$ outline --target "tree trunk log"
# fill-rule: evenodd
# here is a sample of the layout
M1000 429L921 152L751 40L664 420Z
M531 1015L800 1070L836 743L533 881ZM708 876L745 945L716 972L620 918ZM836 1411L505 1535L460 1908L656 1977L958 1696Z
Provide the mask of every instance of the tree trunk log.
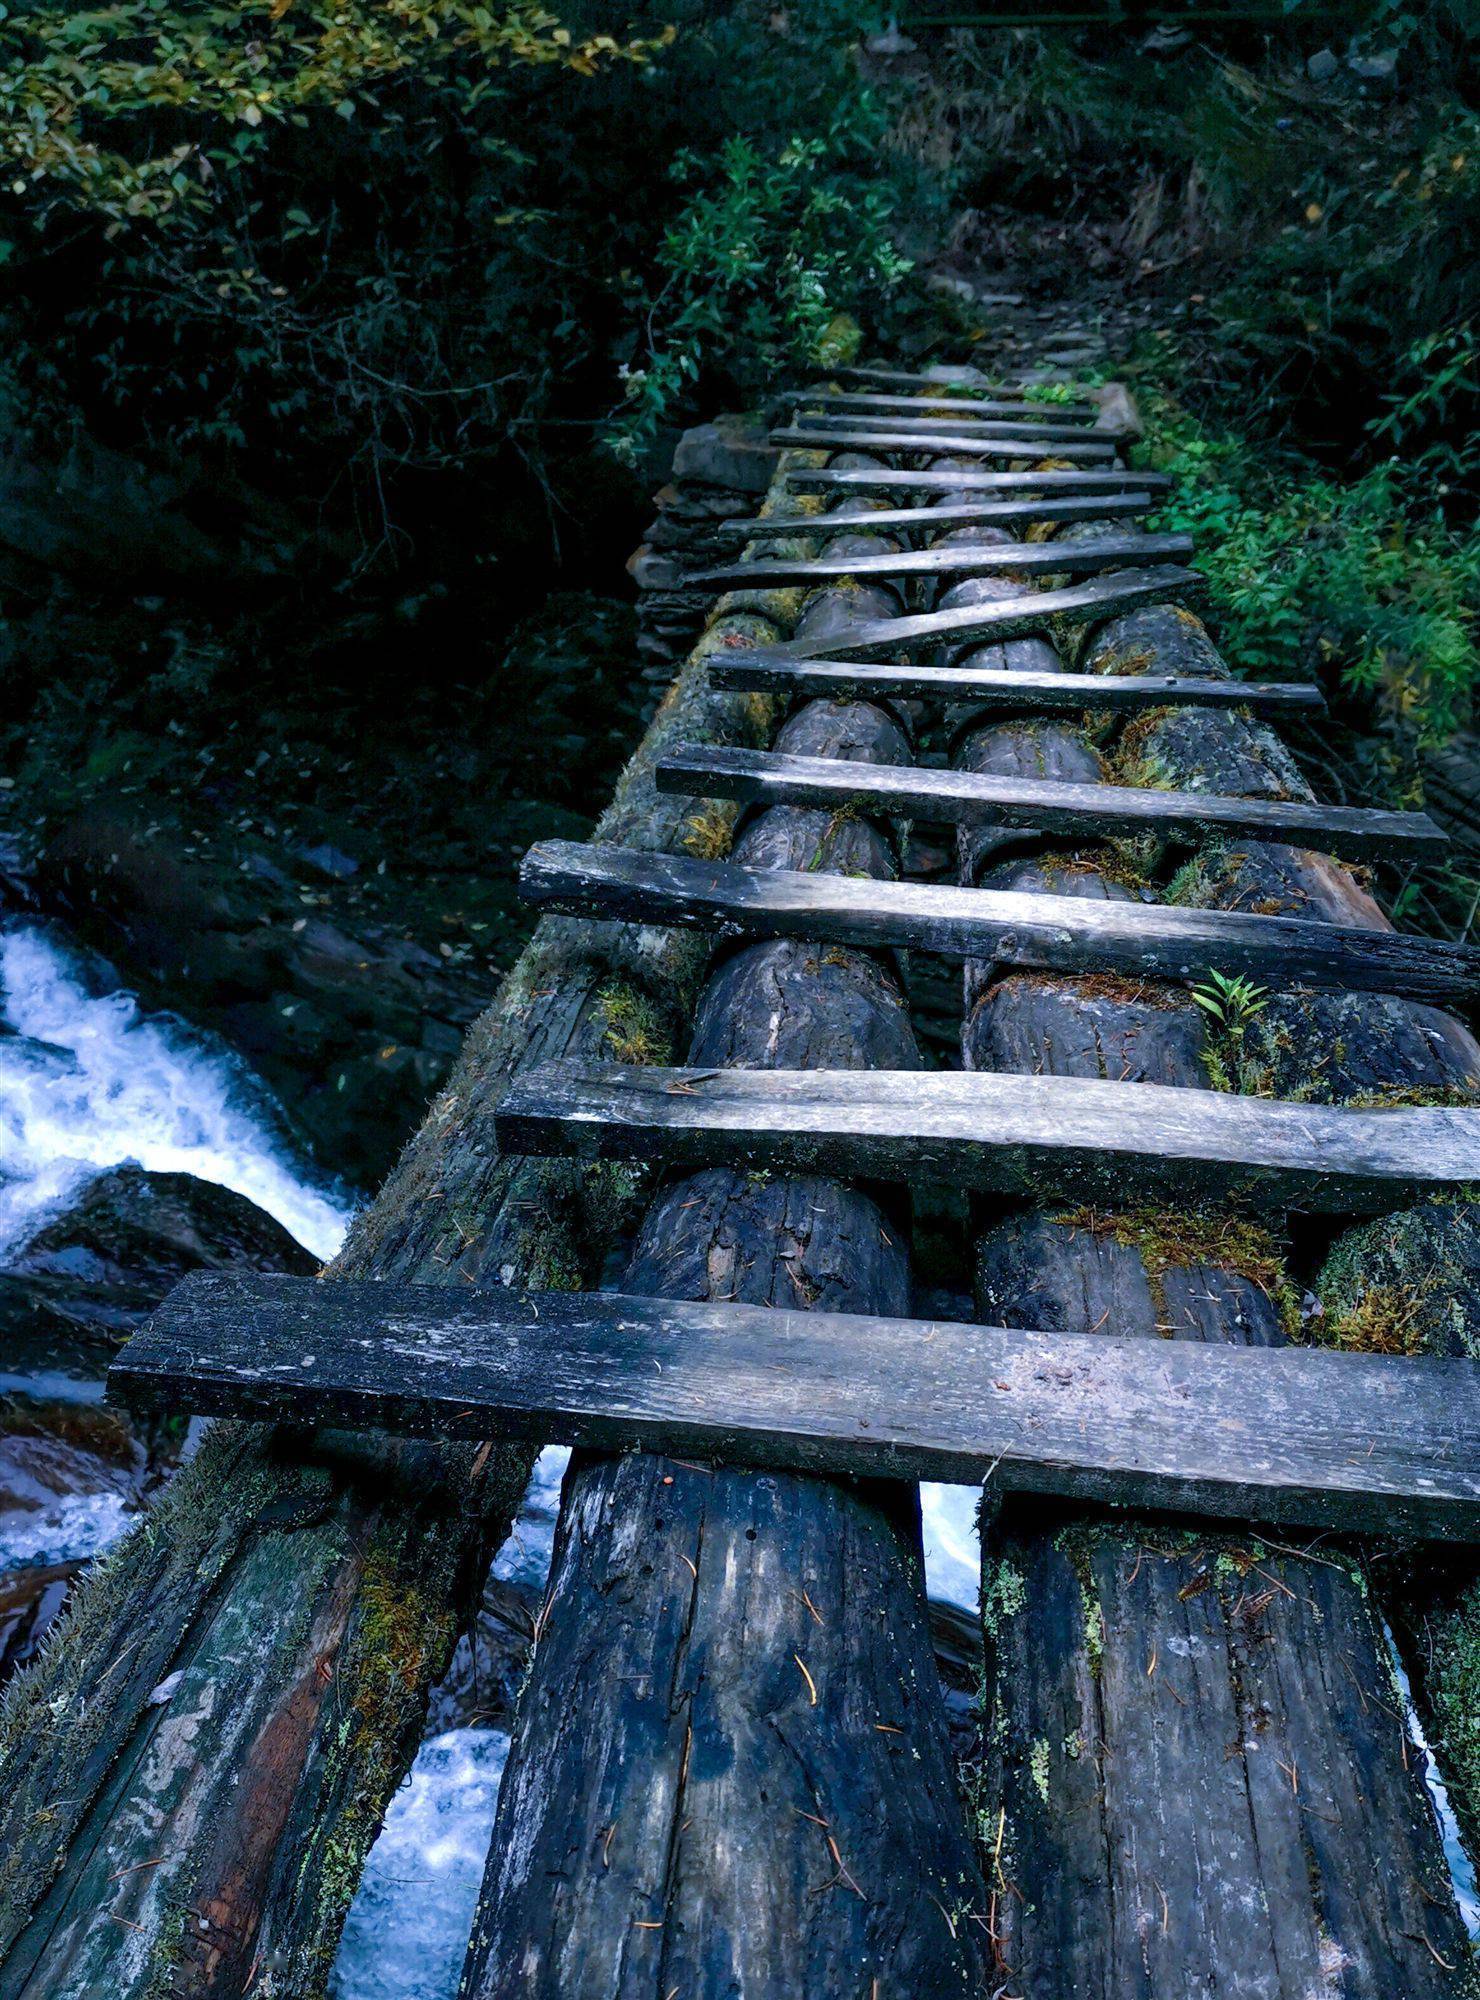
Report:
M9 1689L0 1728L0 1991L9 2000L98 1995L304 1995L322 1992L364 1855L416 1747L429 1691L475 1603L490 1548L508 1531L532 1457L517 1447L479 1450L220 1426L137 1531L93 1571L44 1656ZM679 932L546 920L467 1041L454 1077L333 1269L336 1275L454 1284L569 1285L596 1281L636 1190L629 1174L588 1176L561 1164L498 1159L487 1116L512 1070L562 1052L606 1060L622 1052L636 1021L662 1052L703 969L703 945ZM654 793L653 760L674 740L754 741L770 704L711 692L701 662L710 648L776 642L784 628L738 611L713 624L625 772L597 837L677 850L694 835L690 804Z
M1278 1549L1262 1538L1008 1502L984 1549L983 1592L990 1708L983 1808L991 1859L990 1912L999 1973L1018 1992L1156 2000L1422 1999L1468 1991L1468 1951L1415 1757L1410 1756L1385 1639L1355 1562L1328 1548ZM1287 1338L1291 1299L1285 1247L1232 1211L1202 1214L1027 1213L986 1218L977 1252L981 1316L1023 1326L1272 1344ZM1234 1036L1224 1049L1185 993L1052 977L969 968L963 1052L968 1065L1208 1086L1211 1071L1247 1066L1251 1052ZM1193 709L1147 715L1122 732L1110 769L1117 782L1159 782L1283 798L1308 796L1291 760L1268 731L1234 716ZM1228 908L1294 907L1352 922L1374 909L1346 873L1320 858L1252 847L1199 855L1177 880L1188 901L1214 880L1238 881ZM1226 674L1202 628L1181 609L1154 606L1114 621L1089 638L1080 666ZM1309 1035L1274 1033L1282 1095L1311 1075L1339 1016L1351 1036L1349 1061L1374 1065L1397 1017L1386 996L1302 996L1270 1003L1271 1028L1311 1002ZM1057 892L1125 896L1164 861L1151 844L1101 858L986 854L963 842L962 878L999 887L1039 886L1048 873ZM977 769L1023 753L1008 731L967 729L959 753ZM1045 728L1054 758L1078 753Z
M982 1886L954 1775L922 1584L918 1506L910 1489L696 1466L648 1454L574 1461L563 1500L547 1613L511 1751L463 1988L465 2000L510 1996L802 1995L973 1994L979 1990ZM904 1311L911 1293L904 1221L871 1194L821 1177L764 1177L715 1168L668 1186L651 1206L620 1289L630 1293L872 1313ZM857 951L779 940L742 946L719 959L700 1002L688 1061L704 1067L918 1067L905 1001L886 963ZM750 865L894 874L891 842L868 822L778 807L745 827L735 853ZM900 763L913 754L901 716L876 705L814 702L790 717L777 743L815 755ZM798 627L813 635L899 610L872 589L832 591L812 599ZM856 534L833 540L858 552L879 542Z

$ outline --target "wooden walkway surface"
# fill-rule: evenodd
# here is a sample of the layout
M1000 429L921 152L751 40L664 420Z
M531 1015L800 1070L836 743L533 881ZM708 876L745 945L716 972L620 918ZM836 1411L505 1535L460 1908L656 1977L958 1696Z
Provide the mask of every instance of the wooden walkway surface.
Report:
M1321 805L1258 716L1309 712L1310 690L1241 683L1188 609L1204 592L1186 538L1127 529L1167 481L1123 462L1124 430L1099 404L1049 408L1006 389L972 400L896 370L852 370L792 395L772 509L809 493L837 511L786 522L813 552L776 551L771 517L708 588L802 591L800 613L726 613L638 763L640 799L589 844L542 843L524 867L531 900L563 915L509 999L512 1026L455 1112L464 1190L507 1170L499 1226L453 1291L427 1289L437 1245L317 1284L216 1278L184 1288L118 1363L116 1390L146 1405L497 1443L499 1476L517 1488L519 1438L579 1441L464 1974L463 2000L580 1996L1104 1994L1108 2000L1463 2000L1468 1954L1433 1820L1393 1702L1387 1641L1369 1590L1342 1546L1264 1539L1240 1523L1480 1538L1476 1362L1292 1347L1290 1217L1305 1257L1351 1220L1448 1210L1480 1181L1480 1047L1431 1005L1474 993L1474 954L1392 931L1338 860L1440 853L1444 836L1424 815ZM186 1568L168 1591L142 1567L130 1617L106 1599L88 1669L89 1731L42 1836L40 1721L63 1687L39 1682L29 1752L0 1762L0 1828L40 1886L0 1907L0 1992L24 2000L139 1988L140 1934L181 1991L246 1991L269 1958L294 1988L327 1937L325 1824L365 1787L371 1826L414 1735L402 1700L336 1752L381 1583L363 1553L421 1508L394 1590L449 1623L483 1537L464 1499L490 1461L443 1444L429 1498L383 1475L344 1484L334 1452L280 1518L335 1519L309 1611L281 1577L251 1586L251 1522L208 1562L196 1513L160 1514ZM976 1821L964 1811L931 1658L912 1480L982 1479L987 1700ZM175 1740L148 1709L205 1615L254 1635L264 1665L238 1671L227 1770L207 1799L181 1739L162 1792L124 1745ZM970 1197L978 1320L911 1318L910 1187ZM960 1070L927 1069L912 1029L901 953L965 962ZM609 1015L613 956L632 992L692 1030L685 1060L621 1064ZM954 884L898 881L900 823L951 829ZM1099 744L1129 714L1157 743L1157 784L1107 782ZM1169 847L1196 855L1197 909L1126 888L1127 850L1151 883ZM222 1931L208 1975L184 1974L169 1913L183 1899ZM539 1283L539 1231L570 1228L575 1290ZM1249 1022L1273 1022L1258 1094L1208 1087L1253 1072ZM417 1200L435 1212L452 1159L434 1136ZM1258 982L1246 1016L1208 994L1214 975ZM273 1478L253 1460L244 1485L273 1533ZM617 1213L631 1253L617 1291L608 1285ZM683 850L733 823L724 860Z

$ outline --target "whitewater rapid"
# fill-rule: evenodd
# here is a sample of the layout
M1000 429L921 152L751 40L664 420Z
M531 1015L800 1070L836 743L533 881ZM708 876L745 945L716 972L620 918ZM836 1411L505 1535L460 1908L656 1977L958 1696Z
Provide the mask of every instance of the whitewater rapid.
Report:
M0 1259L21 1246L101 1170L132 1162L151 1172L180 1172L237 1191L273 1217L315 1256L327 1260L343 1241L352 1209L346 1196L307 1172L273 1126L269 1099L250 1071L224 1045L167 1015L146 1016L127 992L89 993L81 966L43 930L23 924L0 934L0 1024L13 1032L0 1035Z

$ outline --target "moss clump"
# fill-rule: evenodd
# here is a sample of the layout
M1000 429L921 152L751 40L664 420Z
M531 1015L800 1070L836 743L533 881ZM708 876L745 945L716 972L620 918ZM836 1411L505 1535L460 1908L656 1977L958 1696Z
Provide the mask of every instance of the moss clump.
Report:
M726 617L736 614L752 614L774 622L788 632L794 628L806 603L808 592L804 585L773 588L735 589L722 597L718 608L721 615Z
M691 816L686 823L681 843L686 852L702 860L717 860L728 854L733 843L735 811L712 805Z
M1159 753L1155 740L1158 729L1177 712L1172 708L1160 707L1147 710L1133 719L1122 732L1114 761L1114 777L1116 782L1136 788L1170 790L1178 789L1177 777Z
M1233 1272L1251 1282L1270 1299L1287 1334L1293 1334L1300 1325L1300 1296L1289 1275L1282 1245L1266 1227L1227 1209L1191 1209L1173 1212L1144 1206L1113 1215L1082 1207L1052 1216L1052 1220L1070 1229L1080 1229L1136 1250L1146 1273L1159 1323L1166 1318L1163 1281L1168 1271L1203 1267Z
M719 613L698 640L690 657L692 661L700 662L718 652L775 645L785 635L774 621L752 611L726 609Z
M1473 1203L1431 1203L1349 1229L1334 1245L1315 1285L1322 1310L1312 1323L1311 1333L1321 1344L1367 1352L1442 1355L1480 1359L1480 1212Z
M1097 671L1112 676L1131 676L1145 674L1155 669L1156 656L1152 648L1141 643L1125 647L1111 646L1099 655L1096 664Z
M1349 1108L1379 1109L1408 1107L1472 1108L1480 1104L1480 1089L1473 1085L1402 1086L1395 1083L1342 1099Z
M1006 1623L1017 1616L1026 1608L1027 1594L1025 1578L1009 1556L985 1553L983 1558L981 1603L983 1628L989 1637L999 1637Z
M663 1016L651 999L623 982L614 982L599 991L598 1000L605 1023L604 1043L618 1062L630 1065L666 1064L672 1058L671 1035Z
M1029 1751L1028 1764L1032 1782L1044 1804L1048 1806L1050 1799L1049 1781L1050 1777L1050 1744L1046 1738L1038 1738L1032 1744Z

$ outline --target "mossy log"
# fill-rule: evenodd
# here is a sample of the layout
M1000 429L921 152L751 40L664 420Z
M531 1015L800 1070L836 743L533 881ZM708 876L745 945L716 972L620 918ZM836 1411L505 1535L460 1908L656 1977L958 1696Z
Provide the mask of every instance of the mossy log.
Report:
M1473 1992L1469 1950L1404 1717L1383 1629L1356 1561L1330 1547L1278 1547L1256 1537L1009 1502L984 1539L983 1609L988 1655L987 1750L981 1797L997 1975L1014 1991L1167 2000L1446 1997ZM1296 1309L1284 1244L1233 1211L984 1214L977 1253L981 1316L1016 1326L1272 1345L1289 1337ZM1207 1086L1217 1073L1216 1030L1182 994L1103 980L968 968L963 1054L968 1065ZM1115 776L1288 799L1308 796L1277 738L1241 718L1192 709L1146 719L1121 746ZM1345 922L1382 921L1351 877L1324 858L1253 846L1203 855L1179 880L1193 902L1217 882L1237 885L1226 907L1275 907ZM1093 671L1129 670L1226 673L1200 626L1178 607L1140 609L1091 635L1078 664ZM1119 896L1161 857L1152 849L1110 857L982 853L963 838L962 879L1002 888L1039 886L1049 870L1057 893ZM1375 1063L1398 1004L1382 996L1352 996L1351 1032ZM1008 731L986 725L965 730L958 754L974 769L1022 754ZM1269 902L1246 899L1255 880Z
M418 1742L428 1692L474 1606L490 1547L506 1534L529 1470L527 1449L465 1449L227 1425L215 1430L140 1528L92 1572L37 1663L11 1685L0 1725L0 1991L10 2000L86 1995L312 1995L322 1992L364 1855ZM631 1177L497 1158L486 1117L511 1071L556 1053L634 1060L634 1045L661 1057L703 972L703 945L686 933L546 919L467 1042L453 1078L333 1269L337 1274L458 1285L595 1283L634 1196ZM729 817L653 791L654 759L676 738L750 743L769 720L769 703L712 691L701 663L709 649L776 643L785 630L751 614L719 616L658 712L599 825L603 838L674 850L727 842Z
M465 1975L464 1999L740 1993L789 2000L800 1994L977 1994L980 1990L982 1884L955 1776L923 1589L918 1509L911 1491L641 1456L575 1459L563 1499L548 1603L514 1738ZM876 1313L907 1311L910 1289L906 1222L869 1193L822 1177L753 1175L725 1167L691 1174L662 1191L645 1219L620 1289L648 1296ZM705 1068L919 1067L908 1011L889 963L856 950L781 939L741 946L718 960L699 1003L688 1061ZM750 866L894 875L893 842L869 821L781 806L750 822L735 849ZM912 756L905 718L879 705L814 702L790 717L777 742L816 756L899 764ZM798 629L815 634L889 614L875 589L814 597Z

